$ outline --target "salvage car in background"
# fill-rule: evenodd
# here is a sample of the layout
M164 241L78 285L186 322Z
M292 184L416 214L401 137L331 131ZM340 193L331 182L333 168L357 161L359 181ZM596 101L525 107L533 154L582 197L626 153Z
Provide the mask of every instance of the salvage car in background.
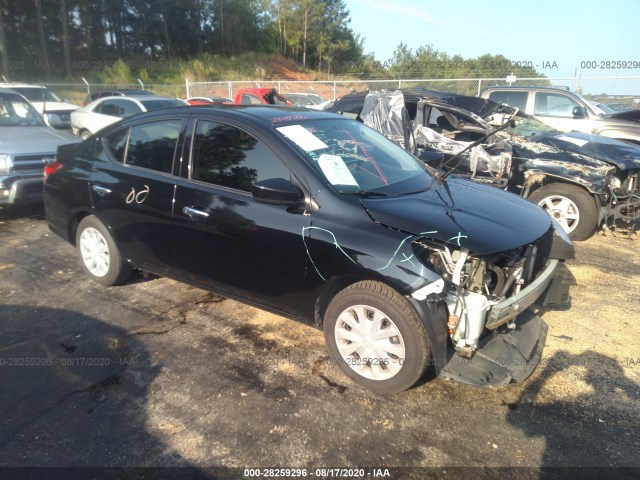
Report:
M276 89L272 88L244 88L237 91L234 97L234 104L253 105L282 105L280 106L293 105L290 101L282 95L278 93Z
M100 98L73 112L71 116L71 125L73 133L85 139L95 132L124 118L143 112L174 106L182 106L187 104L181 99L144 94L146 95L108 97Z
M44 124L40 115L24 97L9 89L0 89L0 205L11 205L19 203L36 202L42 201L43 168L54 160L56 150L59 145L78 142L77 138L67 133L58 131Z
M15 91L27 99L31 104L41 115L45 123L50 126L57 129L69 129L71 125L70 114L78 108L78 106L61 99L53 92L46 87L37 85L4 83L0 85L3 88L8 88Z
M329 107L333 111L356 117L418 155L433 166L444 166L450 172L518 194L541 206L560 223L573 240L586 240L599 228L635 228L640 220L640 187L638 183L640 171L640 147L603 137L576 132L562 133L513 108L480 98L427 90L404 92L363 92L342 97ZM494 135L495 128L512 119L517 126ZM442 156L428 155L438 151Z
M323 98L317 94L311 93L293 93L287 92L286 97L295 106L300 106L313 109L322 110L330 101Z
M45 210L50 229L77 247L77 254L89 277L107 286L125 281L134 268L174 278L291 317L322 326L332 360L351 380L382 394L411 388L431 364L439 375L477 386L496 386L526 379L538 363L546 338L546 324L528 308L532 303L550 304L567 302L569 287L556 270L560 261L573 257L573 246L558 224L536 206L516 196L463 179L447 179L370 128L337 115L300 108L224 105L166 110L142 114L106 128L77 146L59 148L56 162L48 166L45 184Z

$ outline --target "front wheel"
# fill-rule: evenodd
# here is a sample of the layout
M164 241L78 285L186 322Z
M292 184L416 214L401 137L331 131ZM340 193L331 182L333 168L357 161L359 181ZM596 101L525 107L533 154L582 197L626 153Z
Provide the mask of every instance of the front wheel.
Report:
M404 297L386 285L372 281L363 281L350 286L338 293L330 303L324 317L323 330L328 349L333 360L351 380L377 393L383 394L400 392L409 388L417 382L427 368L430 352L430 348L423 325L416 311Z
M597 224L597 208L593 197L585 190L574 185L558 183L551 183L536 190L529 196L528 200L540 206L553 218L557 220L572 240L580 241L588 239L595 231Z
M124 262L109 231L97 217L91 215L82 219L76 233L76 246L79 257L86 272L97 282L108 286L121 283L130 277L132 268Z

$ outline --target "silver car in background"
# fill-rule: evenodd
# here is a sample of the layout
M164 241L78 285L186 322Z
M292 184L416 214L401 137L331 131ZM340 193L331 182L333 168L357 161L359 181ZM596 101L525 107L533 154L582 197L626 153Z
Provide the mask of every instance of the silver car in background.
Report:
M58 145L78 142L78 138L45 125L40 115L25 98L13 90L0 88L0 206L11 205L17 203L42 201L43 175L44 166L53 162Z
M188 105L185 101L176 98L151 95L115 96L100 98L74 111L71 115L71 125L72 133L84 139L95 133L99 130L120 120L140 113L163 108Z

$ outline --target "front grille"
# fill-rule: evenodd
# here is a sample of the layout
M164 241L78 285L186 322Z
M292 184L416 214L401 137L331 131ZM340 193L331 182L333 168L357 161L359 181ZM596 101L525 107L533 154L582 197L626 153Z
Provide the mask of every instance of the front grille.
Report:
M12 172L23 172L36 170L41 172L45 166L54 160L54 154L42 154L40 155L18 156L14 157L13 162Z

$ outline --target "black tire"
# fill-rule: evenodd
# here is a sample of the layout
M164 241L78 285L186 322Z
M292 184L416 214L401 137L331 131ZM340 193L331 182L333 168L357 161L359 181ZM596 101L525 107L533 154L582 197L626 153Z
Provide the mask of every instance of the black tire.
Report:
M130 277L132 268L124 262L109 231L97 217L91 215L82 219L78 226L76 233L76 247L78 256L84 269L91 278L101 284L109 286L121 283Z
M387 285L373 281L364 281L352 285L339 292L331 301L324 315L323 329L326 343L332 359L351 380L379 394L384 394L400 392L413 386L425 372L430 354L430 348L423 325L416 311L404 297ZM367 329L373 326L376 311L380 320L378 332L389 337L374 339L368 336L362 341L363 349L359 349L363 356L358 352L348 355L345 351L360 343L336 337L354 334L359 337L356 329L348 326L344 320ZM371 324L362 324L356 310L371 320Z
M574 185L559 183L552 183L543 186L535 191L529 196L528 200L540 206L561 224L572 240L581 241L590 238L596 230L598 215L595 200L586 190ZM568 219L569 215L578 217ZM570 212L576 210L575 214ZM568 200L567 204L564 199ZM568 208L563 208L568 205Z
M86 130L82 130L79 134L79 136L82 140L86 140L88 138L92 135L90 131Z

